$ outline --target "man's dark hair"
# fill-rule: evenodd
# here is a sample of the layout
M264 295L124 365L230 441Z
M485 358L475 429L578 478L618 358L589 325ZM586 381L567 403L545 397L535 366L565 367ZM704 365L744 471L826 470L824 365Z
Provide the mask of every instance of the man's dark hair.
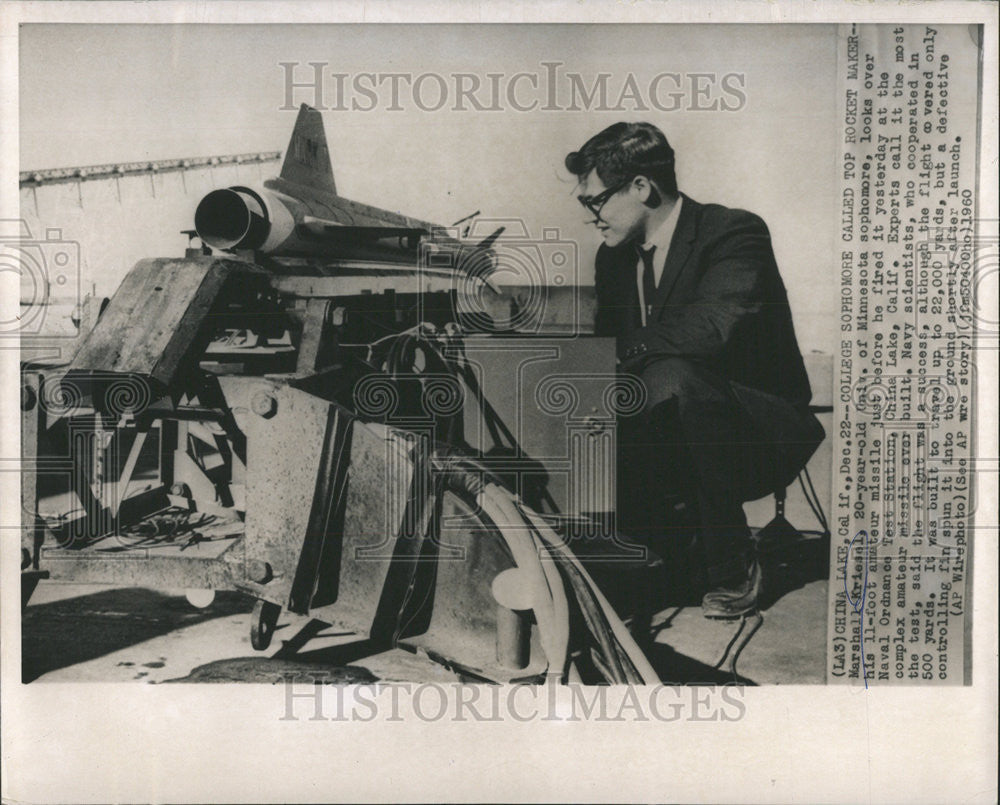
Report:
M579 151L573 151L566 156L565 163L567 170L581 179L595 169L602 182L608 187L624 182L637 175L643 175L655 182L662 192L670 196L678 194L674 165L674 152L662 131L654 125L644 122L633 123L619 122L608 127L588 140Z

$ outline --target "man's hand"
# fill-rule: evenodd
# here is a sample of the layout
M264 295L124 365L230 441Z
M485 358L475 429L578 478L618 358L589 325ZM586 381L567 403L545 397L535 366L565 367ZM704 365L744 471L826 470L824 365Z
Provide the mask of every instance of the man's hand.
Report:
M638 340L628 342L633 346L625 346L619 342L617 350L618 354L616 362L620 372L624 373L639 374L642 367L649 358L648 350L643 335L647 328L638 329L631 334Z

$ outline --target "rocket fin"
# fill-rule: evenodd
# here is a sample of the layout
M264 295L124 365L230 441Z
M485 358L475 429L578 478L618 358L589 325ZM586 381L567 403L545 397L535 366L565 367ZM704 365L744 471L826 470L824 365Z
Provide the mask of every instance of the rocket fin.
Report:
M300 108L282 166L280 178L288 182L309 187L323 192L337 194L321 112L303 103Z

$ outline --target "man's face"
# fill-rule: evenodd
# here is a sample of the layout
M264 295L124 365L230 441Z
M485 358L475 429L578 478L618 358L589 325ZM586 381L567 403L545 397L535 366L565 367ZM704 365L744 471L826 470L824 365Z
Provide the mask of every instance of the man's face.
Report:
M591 210L588 221L595 223L604 241L610 246L616 246L627 241L641 242L644 237L646 216L648 211L643 202L640 189L631 181L609 197L600 205L599 214L595 221ZM594 169L580 183L577 194L586 199L594 199L599 197L609 189L602 181Z

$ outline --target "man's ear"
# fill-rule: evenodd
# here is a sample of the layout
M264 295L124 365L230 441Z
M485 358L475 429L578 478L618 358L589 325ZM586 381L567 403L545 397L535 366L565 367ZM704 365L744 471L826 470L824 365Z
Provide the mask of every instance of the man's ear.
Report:
M659 206L661 202L661 195L655 185L646 176L638 175L633 181L633 187L637 192L639 201L649 208L655 208Z

